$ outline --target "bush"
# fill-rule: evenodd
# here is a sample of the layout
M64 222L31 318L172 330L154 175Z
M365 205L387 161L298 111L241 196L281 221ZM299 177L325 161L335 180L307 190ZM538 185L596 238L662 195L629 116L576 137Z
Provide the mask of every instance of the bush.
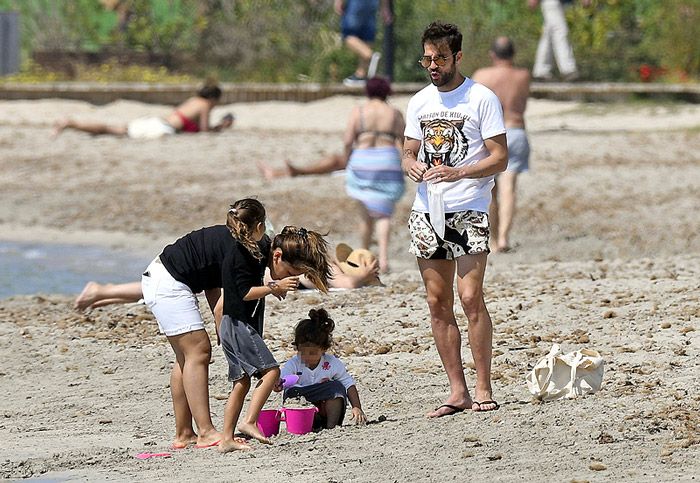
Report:
M333 0L290 1L286 0L121 0L130 9L122 26L118 13L105 9L99 0L0 0L0 10L17 10L21 15L23 58L31 58L33 52L59 47L63 50L99 52L109 51L146 52L171 70L195 76L216 72L221 80L258 82L337 81L355 70L356 58L340 43L339 20L332 7ZM700 74L700 6L697 0L594 0L589 8L584 8L577 2L568 12L570 35L581 74L585 79L601 81L640 80L640 72L650 72L646 79L680 80L697 79ZM532 68L541 26L541 13L527 9L525 0L394 0L395 11L394 40L394 78L398 81L426 81L427 77L416 61L422 53L420 35L426 25L436 19L458 24L464 35L462 71L467 75L488 62L488 48L495 35L512 36L518 51L515 63ZM379 27L375 48L381 48L384 34Z

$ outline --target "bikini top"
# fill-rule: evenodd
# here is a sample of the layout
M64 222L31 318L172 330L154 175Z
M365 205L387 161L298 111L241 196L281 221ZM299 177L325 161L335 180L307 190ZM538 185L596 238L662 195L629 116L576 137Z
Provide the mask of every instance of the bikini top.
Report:
M195 122L185 116L179 111L175 109L175 112L181 120L183 124L181 131L185 132L196 133L200 131L199 125Z
M364 125L363 106L359 107L360 113L360 129L356 136L356 140L363 134L367 133L372 134L378 137L382 136L388 138L393 142L400 138L394 133L389 131L373 130L367 130ZM396 113L393 115L396 116Z

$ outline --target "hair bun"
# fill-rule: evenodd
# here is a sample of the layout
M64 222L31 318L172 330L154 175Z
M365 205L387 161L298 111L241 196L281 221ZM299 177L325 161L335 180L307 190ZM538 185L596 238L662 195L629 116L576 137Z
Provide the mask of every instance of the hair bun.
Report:
M309 319L314 323L318 325L321 329L330 334L334 330L335 326L334 321L330 317L327 311L322 308L317 309L311 309L309 312Z

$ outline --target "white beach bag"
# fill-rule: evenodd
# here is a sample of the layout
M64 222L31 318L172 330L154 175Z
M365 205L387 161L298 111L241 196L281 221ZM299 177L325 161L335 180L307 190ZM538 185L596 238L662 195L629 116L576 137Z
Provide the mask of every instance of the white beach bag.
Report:
M526 378L529 391L538 399L548 401L564 398L574 398L578 396L595 393L599 390L602 384L604 369L604 360L596 350L584 349L562 355L559 344L554 344L548 355L539 361Z

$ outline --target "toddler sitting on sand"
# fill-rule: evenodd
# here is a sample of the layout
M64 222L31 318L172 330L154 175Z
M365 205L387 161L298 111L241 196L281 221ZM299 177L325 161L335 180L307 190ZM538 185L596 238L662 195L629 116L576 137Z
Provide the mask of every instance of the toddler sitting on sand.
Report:
M283 399L303 397L320 409L314 420L314 429L323 428L330 429L342 424L345 414L348 399L352 408L352 417L356 424L364 424L367 420L361 406L359 395L352 376L348 373L344 364L336 357L325 352L332 346L332 333L334 329L334 323L325 309L309 310L309 318L301 321L296 325L293 344L299 353L283 365L280 376L297 375L299 379L296 385L284 391ZM278 392L282 390L282 379L273 389Z

